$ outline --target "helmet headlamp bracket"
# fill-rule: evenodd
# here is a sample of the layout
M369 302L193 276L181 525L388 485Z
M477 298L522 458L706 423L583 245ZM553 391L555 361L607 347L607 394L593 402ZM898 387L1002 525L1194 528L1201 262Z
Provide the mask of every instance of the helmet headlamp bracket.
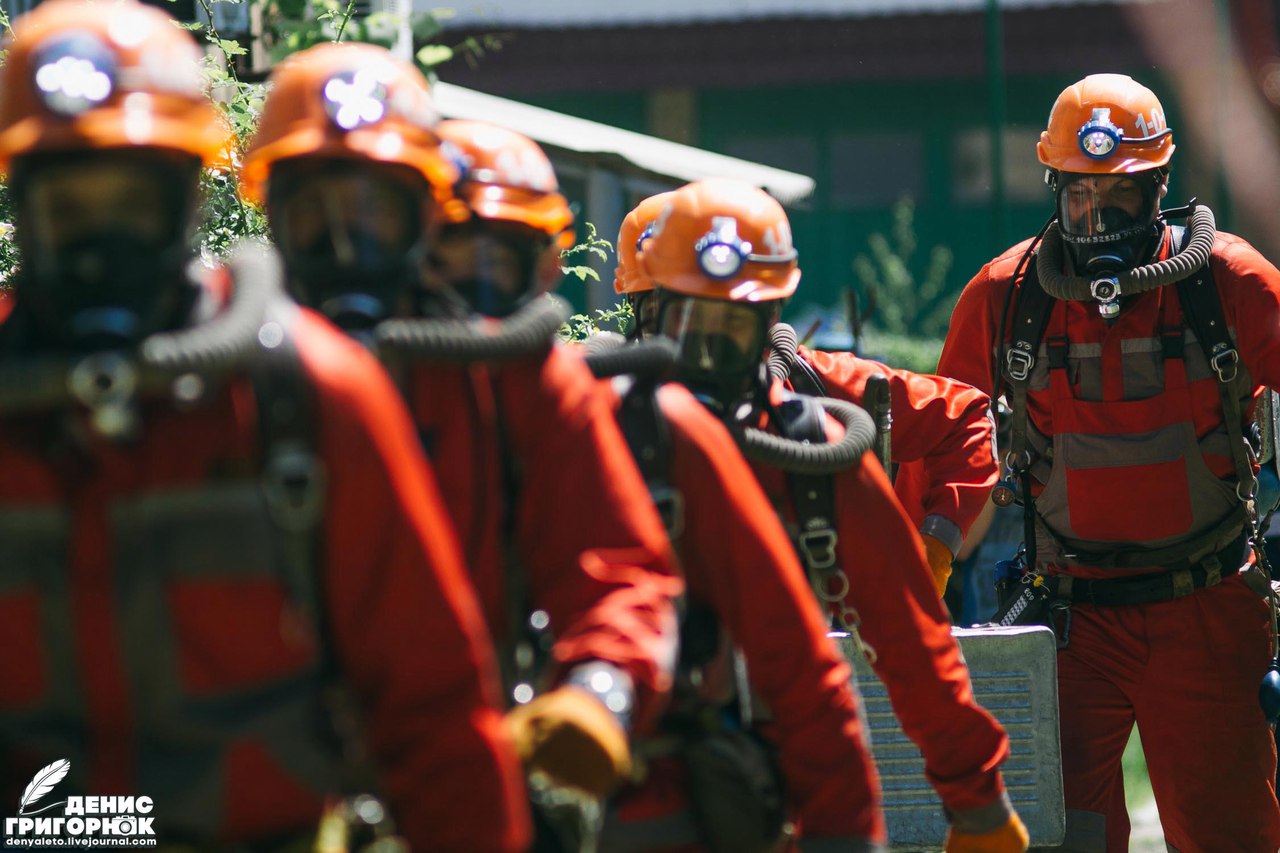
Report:
M322 90L322 99L326 115L336 128L344 132L358 129L381 121L388 113L388 89L370 68L336 72L325 83Z
M64 117L74 117L104 103L116 89L119 71L116 59L110 48L94 33L86 31L69 31L54 37L38 47L32 58L32 84L41 103L51 112Z
M694 244L700 270L710 278L720 281L727 280L735 276L746 262L771 263L789 263L799 257L794 249L778 254L755 254L751 243L741 239L738 234L737 220L732 217L712 217L712 228ZM643 234L642 241L653 234Z
M1111 108L1093 108L1091 119L1081 126L1077 134L1077 140L1081 151L1089 158L1095 160L1103 160L1109 158L1123 145L1143 145L1155 142L1171 134L1172 130L1167 127L1159 132L1141 137L1129 137L1124 135L1123 131L1112 122L1110 116Z

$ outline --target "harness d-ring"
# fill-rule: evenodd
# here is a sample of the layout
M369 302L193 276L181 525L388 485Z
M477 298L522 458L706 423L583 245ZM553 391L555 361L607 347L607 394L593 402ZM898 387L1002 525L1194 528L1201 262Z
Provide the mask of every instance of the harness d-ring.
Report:
M828 603L837 603L843 601L850 589L850 582L848 577L842 570L832 573L822 575L815 586L815 591L821 601ZM833 579L838 583L835 591L829 591L827 587L828 581Z

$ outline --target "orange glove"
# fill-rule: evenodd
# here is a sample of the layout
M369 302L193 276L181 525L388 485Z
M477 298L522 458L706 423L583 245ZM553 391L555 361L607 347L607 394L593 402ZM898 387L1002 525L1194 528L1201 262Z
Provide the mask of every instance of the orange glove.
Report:
M924 542L928 561L939 597L942 597L945 592L948 580L952 571L952 562L954 557L949 547L939 539L927 533L922 533L921 536Z
M994 830L978 834L962 833L951 827L945 844L945 853L1026 853L1029 843L1029 833L1016 813L1011 813L1006 823Z
M510 710L506 719L519 754L528 769L542 772L559 784L580 789L598 798L606 795L631 774L631 762L628 734L615 715L595 696L578 686L564 685Z

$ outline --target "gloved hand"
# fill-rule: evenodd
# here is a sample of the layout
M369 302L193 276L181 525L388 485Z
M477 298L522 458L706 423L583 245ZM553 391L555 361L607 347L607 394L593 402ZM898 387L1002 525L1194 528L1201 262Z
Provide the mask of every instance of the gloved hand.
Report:
M627 733L613 713L596 697L584 689L571 685L563 685L509 711L506 718L519 754L528 769L541 771L559 784L578 788L596 797L604 797L630 775L632 763Z
M948 580L952 571L952 563L954 556L948 546L940 540L929 534L922 532L921 536L924 542L928 561L939 597L942 597L945 592Z
M1016 813L1010 813L1006 823L994 830L982 833L972 834L959 831L955 826L950 829L945 844L945 853L1025 853L1029 844L1029 835L1024 825Z

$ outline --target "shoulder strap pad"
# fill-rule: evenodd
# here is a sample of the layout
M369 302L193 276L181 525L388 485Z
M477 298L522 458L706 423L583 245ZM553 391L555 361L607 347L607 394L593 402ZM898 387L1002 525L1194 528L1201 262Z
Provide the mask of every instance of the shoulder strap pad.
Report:
M1014 282L1011 286L1018 287L1011 333L1012 342L1004 357L1004 363L1000 367L1005 377L1015 383L1025 382L1029 376L1035 361L1044 332L1055 301L1040 285L1034 261L1028 265L1020 283Z
M671 443L670 426L661 410L658 394L659 383L648 379L627 377L614 381L622 399L618 417L620 428L667 531L669 538L674 542L683 533L684 513L682 496L671 484Z
M321 568L319 564L319 533L325 508L326 472L317 452L315 390L307 376L287 320L277 311L269 321L283 330L276 347L262 347L248 369L257 405L261 455L261 481L269 515L279 534L281 563L290 594L320 631L322 653L327 658L332 651L321 601Z
M787 480L796 516L795 544L797 552L815 585L820 583L820 577L836 568L836 548L837 540L833 475L807 475L788 473ZM774 409L776 426L783 436L794 441L806 441L814 444L827 442L826 413L817 399L804 395L788 393Z

